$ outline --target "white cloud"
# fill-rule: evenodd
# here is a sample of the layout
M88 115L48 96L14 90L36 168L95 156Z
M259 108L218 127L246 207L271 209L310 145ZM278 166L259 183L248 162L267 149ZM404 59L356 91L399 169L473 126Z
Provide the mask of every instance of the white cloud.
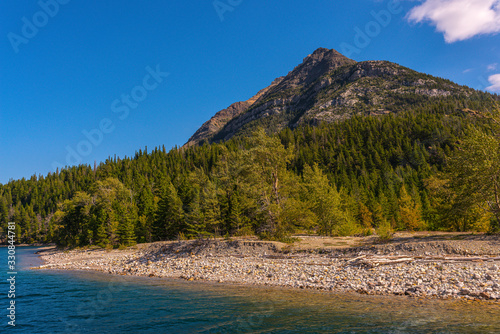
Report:
M444 38L447 43L469 39L477 35L484 34L496 33L500 32L500 0L424 0L424 3L411 9L407 16L408 20L412 22L423 22L430 21L432 25L436 26L437 31L444 33Z
M490 76L489 76L488 80L492 85L486 88L488 90L494 92L500 92L500 74L495 74Z
M488 71L493 71L497 69L498 65L498 63L495 63L488 65L487 68Z

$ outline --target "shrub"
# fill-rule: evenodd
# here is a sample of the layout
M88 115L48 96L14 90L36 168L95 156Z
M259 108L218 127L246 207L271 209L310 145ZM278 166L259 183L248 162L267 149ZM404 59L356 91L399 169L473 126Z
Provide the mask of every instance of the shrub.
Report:
M380 224L376 231L377 235L378 235L380 240L384 241L388 241L389 240L393 237L394 231L390 223L385 219L380 223Z

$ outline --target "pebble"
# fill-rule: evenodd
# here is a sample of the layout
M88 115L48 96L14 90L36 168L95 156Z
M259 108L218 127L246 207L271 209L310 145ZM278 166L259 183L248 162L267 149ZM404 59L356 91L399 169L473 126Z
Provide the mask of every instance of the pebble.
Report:
M254 255L247 254L238 256L208 253L204 255L174 251L168 252L147 253L144 249L128 249L123 251L106 251L102 250L82 251L56 251L40 256L45 263L40 269L90 270L101 271L113 274L151 277L180 278L190 281L199 280L218 282L291 287L341 292L357 292L363 294L384 295L403 295L414 297L480 299L500 302L500 272L496 263L484 265L471 262L452 263L422 262L415 261L368 268L354 265L347 260L365 254L361 252L351 257L340 257L327 254L301 253L276 256L272 259L262 254Z

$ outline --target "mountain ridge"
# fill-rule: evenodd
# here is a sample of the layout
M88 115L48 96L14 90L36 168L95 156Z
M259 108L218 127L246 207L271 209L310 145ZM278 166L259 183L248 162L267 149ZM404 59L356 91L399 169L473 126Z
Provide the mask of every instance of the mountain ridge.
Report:
M192 146L206 141L211 143L229 139L237 134L246 133L258 126L264 126L268 132L275 132L287 127L293 128L301 124L317 124L321 122L334 122L360 114L376 116L396 112L405 106L412 104L412 100L430 100L437 97L444 98L473 93L473 89L459 85L448 80L421 73L388 61L367 61L357 62L344 56L334 49L318 48L285 76L275 79L271 85L263 89L249 100L235 103L217 113L208 121L203 124L188 141L184 146Z
M190 138L184 146L187 147L194 145L206 139L209 139L212 134L217 132L229 121L249 108L263 95L270 89L276 86L285 77L279 77L272 82L270 86L262 89L255 95L249 99L245 101L236 102L232 104L227 108L219 111L201 126Z

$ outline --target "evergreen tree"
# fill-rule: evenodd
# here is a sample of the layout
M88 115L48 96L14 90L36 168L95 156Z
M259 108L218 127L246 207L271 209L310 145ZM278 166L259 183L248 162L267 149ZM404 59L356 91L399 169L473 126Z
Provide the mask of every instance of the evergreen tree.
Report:
M304 190L303 196L310 206L312 211L316 215L317 223L318 233L325 235L334 235L343 234L356 229L356 227L351 212L348 211L346 207L342 207L340 195L336 189L332 187L327 178L316 164L312 167L306 165L304 169L304 180L303 184Z
M105 247L109 244L109 240L106 232L106 228L104 224L100 224L97 229L97 233L95 239L95 244L99 246L104 248Z
M61 210L56 215L59 226L57 231L56 242L62 246L80 246L88 244L88 240L91 236L89 233L90 218L89 216L92 199L90 195L84 192L78 192L73 199L65 201L61 206Z
M124 216L121 220L118 226L118 234L120 242L121 245L130 246L135 245L136 243L136 239L134 231L134 225L133 221L130 217Z
M262 129L261 129L256 131L250 139L250 149L244 152L243 158L246 181L254 196L259 204L258 209L257 218L259 221L259 232L268 237L280 239L284 238L291 233L294 227L291 223L293 219L285 209L287 207L290 193L297 189L298 181L288 172L286 168L293 155L293 147L285 148L278 138L268 137ZM302 217L293 217L299 219L293 223L300 226Z
M198 187L193 189L191 198L185 214L186 218L187 232L189 237L197 237L208 233L205 223L204 217L201 211L200 204L200 191Z
M466 97L440 97L422 100L417 96L408 96L408 101L398 100L397 113L378 117L354 116L339 122L314 126L304 124L267 137L262 130L252 137L236 136L224 142L173 149L167 152L165 148L143 149L130 158L111 157L94 168L84 165L68 167L46 175L11 181L0 185L0 225L4 230L8 220L16 222L19 242L54 242L71 246L94 244L117 246L134 238L140 242L176 237L179 232L195 237L199 234L241 234L255 233L272 238L284 238L295 230L320 231L325 234L358 233L359 227L353 219L353 215L368 226L370 210L374 226L380 227L385 218L400 228L419 229L424 228L454 230L483 230L499 225L498 174L499 120L491 111L498 107L498 98L478 91ZM310 183L303 171L314 164L324 173L332 190L339 189L340 205L341 223L326 218L329 214L317 211L317 201L305 196L301 185ZM202 171L209 182L192 182L189 175L198 170ZM167 174L173 186L162 195ZM88 204L82 205L82 193L90 197ZM261 124L270 129L275 125ZM255 122L266 122L267 117ZM162 208L157 207L162 199Z
M157 210L155 223L156 237L160 240L172 239L178 236L179 233L185 233L185 217L183 209L183 204L177 193L177 190L169 179L164 179L161 185L160 198L158 204L158 210Z
M0 223L8 223L9 217L9 213L7 201L4 197L0 197Z
M205 227L205 229L212 233L216 234L220 234L220 217L221 215L218 197L217 194L217 189L214 183L207 179L204 183L200 193L201 210Z
M450 180L450 187L457 195L453 210L457 215L464 215L478 207L492 214L495 218L496 224L495 228L500 228L500 110L490 115L491 125L490 130L486 132L474 127L469 128L467 135L461 142L459 147L450 158L448 171Z
M376 203L372 214L373 224L376 228L377 227L381 226L382 223L386 223L387 221L384 214L382 205L378 203Z
M372 212L368 209L368 207L361 202L359 203L358 216L358 220L361 226L365 228L372 228L373 226L373 221L372 216L373 216Z
M408 230L412 231L421 229L423 226L421 219L421 215L420 206L415 201L408 193L404 184L400 191L399 206L399 228Z

